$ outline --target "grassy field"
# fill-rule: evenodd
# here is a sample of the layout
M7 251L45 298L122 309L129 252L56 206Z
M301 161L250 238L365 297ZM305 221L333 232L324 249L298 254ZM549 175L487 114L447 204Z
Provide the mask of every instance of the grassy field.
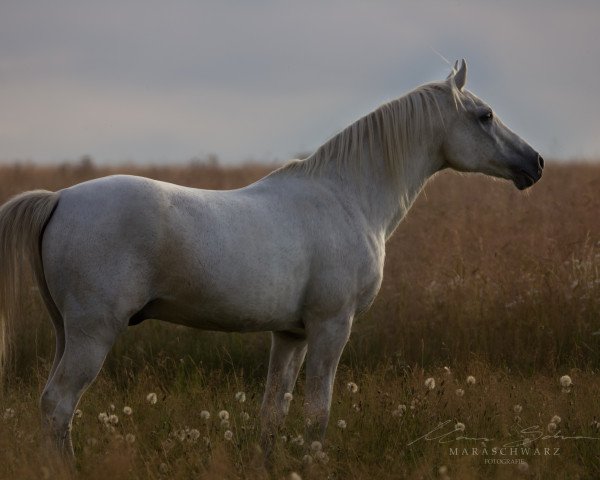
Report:
M83 398L72 428L80 476L94 479L293 478L292 471L304 478L453 479L486 478L600 478L600 219L600 165L549 163L541 182L523 194L510 184L475 175L439 174L428 185L388 245L384 284L374 306L356 325L338 370L330 427L322 458L299 440L302 428L303 373L293 398L289 417L276 449L272 474L263 471L257 449L258 411L265 380L269 345L269 334L223 334L197 331L151 321L130 329L117 343L101 375ZM69 478L74 475L52 460L40 446L38 401L52 357L53 333L34 291L23 292L27 316L18 323L16 363L0 398L0 479ZM76 165L45 167L30 165L0 166L0 202L23 190L38 188L57 189L92 178L115 173L131 173L196 187L221 189L239 187L263 176L270 168L258 165L227 169L214 165L100 168L86 162ZM222 427L219 411L229 411L229 428ZM111 423L98 420L100 414L113 415ZM239 391L245 392L245 403L235 400ZM349 381L358 384L356 393L347 388ZM156 393L156 403L148 402L149 393ZM211 413L208 420L201 416L203 409ZM228 428L233 438L224 438Z

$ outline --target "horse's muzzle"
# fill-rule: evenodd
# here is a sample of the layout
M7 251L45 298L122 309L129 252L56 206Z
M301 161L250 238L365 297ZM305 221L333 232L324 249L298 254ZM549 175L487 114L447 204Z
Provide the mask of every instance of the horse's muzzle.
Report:
M536 153L534 161L531 161L524 165L516 165L512 167L513 176L512 179L514 184L520 191L530 187L534 184L541 178L544 166L544 160L540 155Z

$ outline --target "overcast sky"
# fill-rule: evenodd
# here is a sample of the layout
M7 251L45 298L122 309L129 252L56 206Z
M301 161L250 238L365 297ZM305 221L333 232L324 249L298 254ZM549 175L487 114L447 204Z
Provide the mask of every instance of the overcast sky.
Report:
M465 56L469 66L468 88L492 105L507 124L547 157L600 157L600 2L596 0L561 2L549 0L495 1L455 0L437 1L194 1L104 0L100 2L2 0L0 7L0 161L31 160L39 162L73 160L90 153L98 162L180 162L214 153L225 163L252 160L284 160L314 149L335 132L389 99L395 98L422 83L444 78L450 69L432 49L452 60Z

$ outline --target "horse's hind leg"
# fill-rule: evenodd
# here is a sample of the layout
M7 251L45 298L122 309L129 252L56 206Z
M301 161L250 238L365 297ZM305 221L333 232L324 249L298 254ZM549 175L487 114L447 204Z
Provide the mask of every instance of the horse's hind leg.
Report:
M73 450L70 432L73 413L82 395L98 374L110 349L113 345L120 330L113 319L105 315L84 315L78 314L72 315L66 314L64 323L65 331L65 345L63 354L42 395L41 404L43 423L44 428L52 443L67 457L73 457Z
M289 400L284 397L285 393L292 393L300 369L306 353L306 339L286 332L273 332L268 375L266 388L261 409L261 421L262 425L261 438L261 443L266 455L270 454L277 431L282 424L289 408Z

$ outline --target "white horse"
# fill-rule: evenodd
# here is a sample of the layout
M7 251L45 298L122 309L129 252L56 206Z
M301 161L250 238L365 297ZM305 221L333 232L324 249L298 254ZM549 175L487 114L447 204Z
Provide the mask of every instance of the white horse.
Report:
M57 192L33 191L16 196L0 208L0 313L5 321L15 316L22 263L29 259L56 332L56 354L49 378L40 400L44 429L64 454L73 455L70 433L72 416L81 396L98 374L115 340L127 327L151 318L202 329L239 332L272 331L272 342L266 390L261 408L262 442L268 453L287 412L286 391L291 393L306 355L305 413L309 440L322 439L328 422L335 373L355 317L371 305L381 285L386 243L428 178L444 168L481 173L512 180L520 190L529 187L541 177L544 162L538 153L501 123L490 107L465 88L467 69L464 59L444 81L425 85L376 109L326 142L309 158L292 162L247 187L227 192L187 188L139 177L118 175L92 180Z

